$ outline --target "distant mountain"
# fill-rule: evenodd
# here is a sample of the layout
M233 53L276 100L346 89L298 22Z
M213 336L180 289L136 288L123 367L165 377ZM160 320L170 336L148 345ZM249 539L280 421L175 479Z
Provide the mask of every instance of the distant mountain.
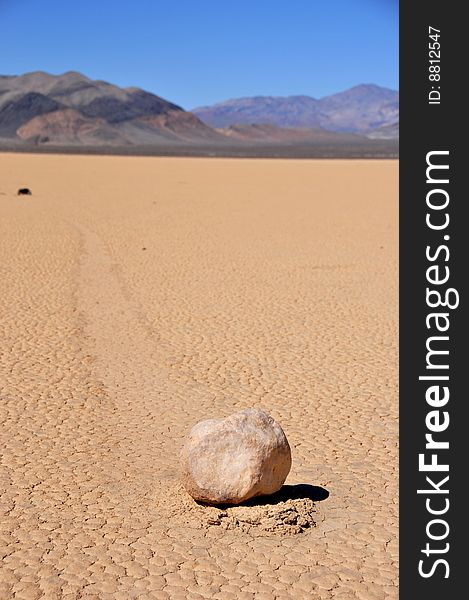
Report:
M316 128L321 127L321 117L317 100L306 96L277 97L257 96L229 100L206 107L196 108L192 110L201 120L212 127L228 127L232 125L273 125L279 127L308 128Z
M224 136L203 123L196 117L171 102L138 88L121 88L103 81L92 81L80 73L70 72L57 76L41 72L34 72L19 76L0 76L0 138L18 140L40 144L83 145L117 145L121 146L166 144L186 142L224 141Z
M197 108L191 111L209 126L221 128L242 124L266 124L291 128L322 128L330 131L366 134L381 127L394 124L399 119L399 92L389 89L369 84L354 87L346 91L319 99L306 96L272 97L262 96L234 99L208 106Z
M398 93L375 86L362 86L319 100L305 96L282 98L259 97L234 100L198 110L198 116L163 98L135 87L122 88L103 81L92 80L79 73L71 71L59 76L39 71L18 76L0 76L0 149L54 148L58 146L64 149L80 147L113 152L191 152L208 155L318 156L395 154L397 147L394 139L398 134Z

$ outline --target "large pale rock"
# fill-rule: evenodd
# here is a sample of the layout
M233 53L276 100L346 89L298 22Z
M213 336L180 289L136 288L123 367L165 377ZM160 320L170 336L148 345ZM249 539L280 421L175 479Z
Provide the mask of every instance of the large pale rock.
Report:
M212 504L237 504L255 496L272 494L281 488L291 468L291 451L285 435L279 424L263 410L248 408L223 419L211 419L197 423L190 432L181 453L182 482L187 492L196 500Z

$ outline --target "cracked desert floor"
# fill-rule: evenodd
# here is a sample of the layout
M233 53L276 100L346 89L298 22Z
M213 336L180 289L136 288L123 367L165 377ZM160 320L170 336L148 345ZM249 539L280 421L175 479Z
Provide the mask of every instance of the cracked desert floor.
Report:
M382 160L276 160L71 156L5 154L0 156L0 404L1 434L0 599L128 599L307 600L397 599L397 244L398 162ZM282 425L292 448L293 465L287 482L300 498L245 507L221 519L217 509L196 505L178 485L178 456L185 432L200 419L226 416L248 406L262 407ZM312 525L296 535L281 516L303 501L302 490L315 502ZM17 196L19 187L30 187L32 196Z

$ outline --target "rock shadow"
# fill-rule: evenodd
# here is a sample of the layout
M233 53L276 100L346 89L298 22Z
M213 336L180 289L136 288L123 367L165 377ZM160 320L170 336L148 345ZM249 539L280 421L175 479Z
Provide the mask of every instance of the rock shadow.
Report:
M309 499L315 502L323 501L329 497L329 491L325 488L308 484L295 484L293 485L283 485L279 491L271 495L255 497L248 500L237 505L229 504L220 504L216 507L221 509L232 508L236 506L242 507L257 506L272 506L290 500L296 500ZM202 502L196 502L200 505L207 505Z
M243 503L243 505L248 506L274 505L289 500L294 500L309 499L315 502L323 501L329 497L329 491L325 488L308 484L295 484L293 485L283 485L279 491L269 496L265 496L255 497Z

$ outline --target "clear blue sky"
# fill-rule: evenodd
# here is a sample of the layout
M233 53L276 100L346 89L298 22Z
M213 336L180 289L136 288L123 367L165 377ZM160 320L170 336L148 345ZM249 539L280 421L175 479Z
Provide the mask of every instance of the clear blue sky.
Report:
M303 94L320 97L363 83L372 83L398 89L398 0L392 0L111 0L0 0L0 74L14 74L42 70L56 74L71 70L79 71L94 79L101 79L123 86L134 85L153 92L188 109L230 98L255 95L288 95Z

